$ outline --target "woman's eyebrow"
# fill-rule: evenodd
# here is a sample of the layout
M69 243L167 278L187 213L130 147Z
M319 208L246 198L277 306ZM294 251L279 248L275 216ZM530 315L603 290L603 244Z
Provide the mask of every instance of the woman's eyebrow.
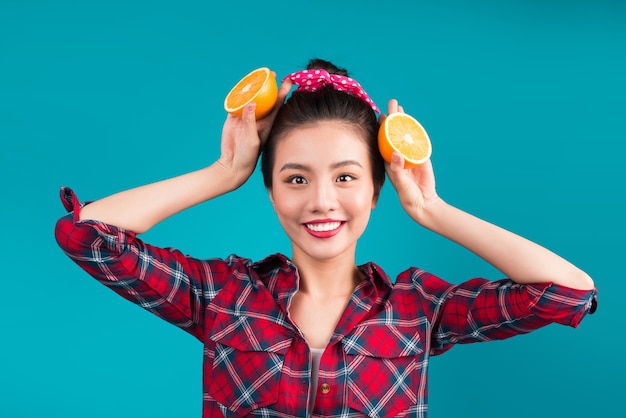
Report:
M305 171L311 171L310 167L306 165L297 163L286 163L281 167L279 171L281 172L289 169ZM357 166L362 168L363 166L356 160L344 160L333 163L330 167L333 169L353 165Z
M362 168L364 167L356 160L342 160L331 165L331 168L338 168L346 166L355 165Z
M295 170L310 171L309 167L305 165L296 163L286 163L281 167L279 171L281 172L285 170L291 169Z

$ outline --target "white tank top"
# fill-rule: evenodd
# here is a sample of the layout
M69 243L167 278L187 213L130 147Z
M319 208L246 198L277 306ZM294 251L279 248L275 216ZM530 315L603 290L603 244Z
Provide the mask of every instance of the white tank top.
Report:
M309 399L309 411L312 411L315 402L315 398L317 390L319 369L320 361L322 355L325 349L323 348L310 348L311 354L311 381Z

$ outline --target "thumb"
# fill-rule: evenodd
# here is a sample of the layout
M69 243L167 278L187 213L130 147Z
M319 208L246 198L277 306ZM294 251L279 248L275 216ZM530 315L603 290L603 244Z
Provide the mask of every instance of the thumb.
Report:
M280 88L279 87L277 102L278 107L283 104L284 101L286 97L290 91L293 85L293 82L289 79L285 79L287 80L282 81Z
M390 179L393 185L399 193L404 192L409 186L410 179L408 177L407 170L404 169L404 159L401 153L395 150L392 156L391 163L387 165L387 171Z
M256 114L255 116L256 103L252 102L244 107L242 115L242 132L247 139L250 140L253 138L258 139L257 127Z
M255 115L256 103L252 102L246 105L243 110L242 115L242 119L246 128L253 127L256 131L256 119Z
M391 175L396 178L401 177L404 173L404 158L400 152L394 151L392 155L391 162L389 165L389 170Z
M395 151L392 155L392 160L387 169L389 177L396 191L401 204L409 214L408 209L409 208L417 206L421 200L418 190L414 181L411 176L411 170L404 168L404 158L400 152Z

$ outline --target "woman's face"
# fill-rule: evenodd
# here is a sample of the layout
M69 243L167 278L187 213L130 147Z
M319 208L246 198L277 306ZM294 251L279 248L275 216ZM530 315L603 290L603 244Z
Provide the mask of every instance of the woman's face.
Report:
M309 126L292 130L279 140L276 146L270 197L279 220L292 242L293 257L294 261L306 256L315 260L332 260L344 255L354 260L357 241L364 231L376 202L372 177L371 163L365 142L356 134L354 130L336 121L326 121Z

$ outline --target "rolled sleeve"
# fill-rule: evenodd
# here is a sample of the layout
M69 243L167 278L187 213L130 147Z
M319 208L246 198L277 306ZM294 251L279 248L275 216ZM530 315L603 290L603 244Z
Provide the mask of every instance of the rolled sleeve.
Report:
M62 250L77 264L89 274L120 295L202 340L203 336L204 308L216 294L221 282L229 276L229 266L221 260L199 260L184 255L177 250L152 246L141 241L133 232L97 221L89 220L80 221L80 209L84 206L70 189L64 187L61 191L62 202L69 213L58 220L55 229L55 237Z
M593 313L597 305L596 290L578 290L550 283L518 284L509 279L494 281L476 278L457 285L450 284L434 276L417 270L413 272L413 280L425 301L437 301L433 304L424 304L424 311L430 316L432 325L432 340L431 353L436 355L445 352L455 344L460 344L504 339L517 335L524 334L553 323L577 327L588 312Z
M581 290L550 283L547 287L541 286L542 290L537 292L541 294L535 304L529 308L532 314L544 320L577 328L587 313L593 314L597 307L597 289L587 290ZM533 293L537 285L527 285L529 293Z

